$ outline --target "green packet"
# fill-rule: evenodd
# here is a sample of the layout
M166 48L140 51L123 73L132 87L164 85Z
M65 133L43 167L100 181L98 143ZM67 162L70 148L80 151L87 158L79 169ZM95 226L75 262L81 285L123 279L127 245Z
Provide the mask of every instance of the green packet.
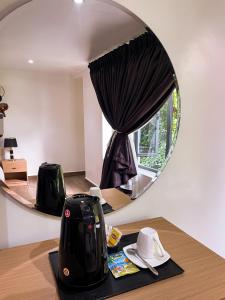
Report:
M133 274L140 271L125 255L123 251L119 251L121 252L114 253L109 255L108 260L108 265L110 270L115 278L118 278L126 275Z

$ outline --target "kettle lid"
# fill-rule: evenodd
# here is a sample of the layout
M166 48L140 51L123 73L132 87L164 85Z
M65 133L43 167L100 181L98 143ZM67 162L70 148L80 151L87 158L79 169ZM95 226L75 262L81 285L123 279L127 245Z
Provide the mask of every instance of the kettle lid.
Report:
M90 204L92 204L94 201L95 203L101 200L96 196L91 196L87 194L75 194L71 196L67 198L66 197L65 205L67 206L74 207L83 203Z

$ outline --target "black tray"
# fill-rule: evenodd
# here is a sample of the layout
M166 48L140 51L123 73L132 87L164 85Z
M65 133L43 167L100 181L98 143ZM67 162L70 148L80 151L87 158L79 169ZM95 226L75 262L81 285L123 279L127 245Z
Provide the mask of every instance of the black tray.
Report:
M171 259L162 265L155 268L159 271L159 276L155 276L147 269L140 269L141 271L131 275L127 275L116 279L113 276L110 271L108 278L99 286L88 290L83 291L79 291L75 289L69 289L66 287L64 287L58 279L58 251L54 251L49 253L49 257L51 266L55 277L58 290L59 294L61 300L100 300L104 299L127 292L131 290L139 288L177 275L181 274L185 271L180 267ZM125 246L132 243L136 242L138 233L133 233L122 237L118 250L119 251Z

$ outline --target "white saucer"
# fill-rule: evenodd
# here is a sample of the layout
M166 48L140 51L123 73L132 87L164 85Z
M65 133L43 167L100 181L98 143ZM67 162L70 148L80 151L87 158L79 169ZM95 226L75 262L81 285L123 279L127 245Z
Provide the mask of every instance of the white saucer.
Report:
M163 257L159 256L158 255L153 257L149 259L145 259L152 267L156 267L161 265L170 259L170 256L168 252L166 251L165 250L165 254ZM140 260L135 256L131 254L127 253L127 249L132 248L136 249L136 243L135 243L124 247L123 250L128 259L136 265L140 267L141 268L147 268L147 266Z

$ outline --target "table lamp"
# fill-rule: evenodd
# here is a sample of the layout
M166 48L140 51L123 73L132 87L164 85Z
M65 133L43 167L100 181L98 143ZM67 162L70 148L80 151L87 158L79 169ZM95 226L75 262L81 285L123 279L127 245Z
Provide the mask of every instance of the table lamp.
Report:
M5 138L4 141L4 148L10 148L10 159L14 160L12 159L14 159L13 148L18 146L17 143L17 142L16 138Z

